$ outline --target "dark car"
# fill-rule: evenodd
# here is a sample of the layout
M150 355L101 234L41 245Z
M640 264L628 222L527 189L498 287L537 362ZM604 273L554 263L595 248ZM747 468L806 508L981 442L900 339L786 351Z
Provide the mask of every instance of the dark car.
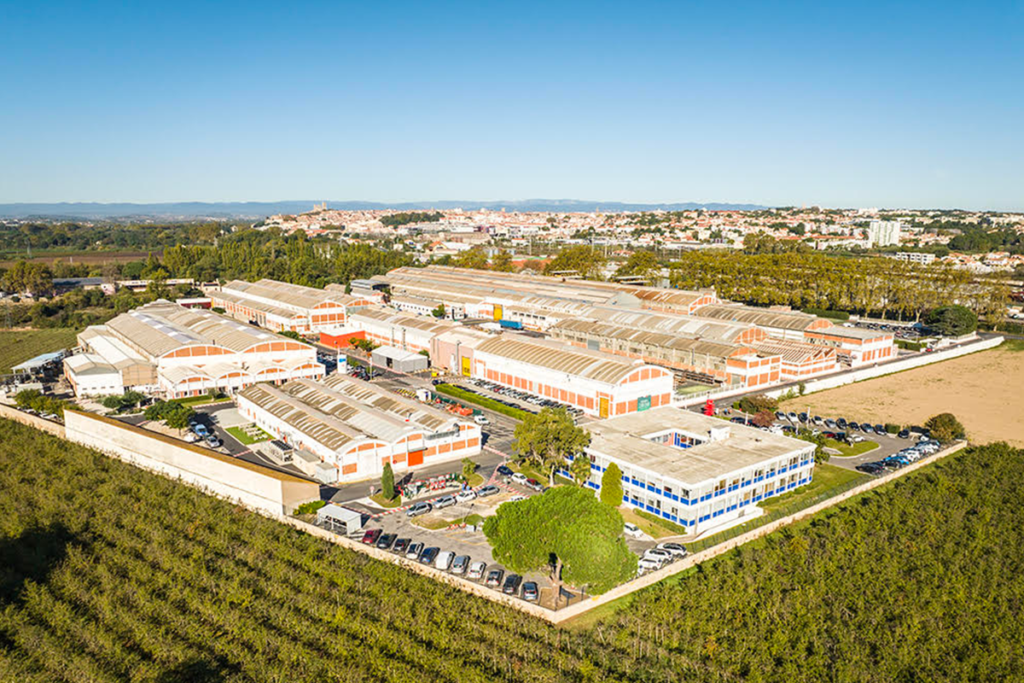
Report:
M510 574L505 579L502 590L505 594L514 595L517 593L522 582L522 577L517 574Z
M910 436L910 431L906 429L904 429L899 432L897 436L902 439L908 439Z
M433 563L440 552L440 548L436 547L430 547L423 550L419 557L419 562L428 565Z
M513 472L508 466L504 465L500 465L497 469L497 473L503 476L512 476Z
M799 421L802 422L806 423L808 420L808 414L805 412L800 412L798 416Z
M492 569L486 574L485 585L489 587L497 588L501 586L504 575L504 570L500 569Z
M846 429L848 424L846 419L844 418L838 418L836 421L837 426L841 429Z
M407 550L412 539L406 538L398 538L394 543L390 550L400 554L404 554Z
M856 468L859 471L870 474L877 474L884 470L884 466L875 462L858 465Z
M884 425L880 424L876 424L875 426L874 424L874 429L879 435L883 435L887 434L887 431Z
M732 423L741 424L746 424L747 421L746 418L740 417L735 417L730 420Z
M380 537L383 532L382 529L371 529L365 532L361 540L361 542L368 545L372 545L376 543Z
M854 421L850 421L847 425L848 429L852 431L856 431L860 430L860 424Z
M376 544L376 547L383 550L387 550L391 548L395 541L397 537L395 533L382 534Z
M538 585L534 582L527 582L523 584L522 591L522 598L527 601L534 602L538 601L539 594Z
M870 424L866 423L865 423L861 425L861 430L866 433L874 433L874 429L873 428Z

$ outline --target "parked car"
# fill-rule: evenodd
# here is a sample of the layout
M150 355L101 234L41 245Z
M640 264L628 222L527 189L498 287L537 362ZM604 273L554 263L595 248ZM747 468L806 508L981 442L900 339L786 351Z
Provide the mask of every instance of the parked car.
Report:
M455 498L458 503L465 503L476 499L478 494L472 490L464 490L456 494Z
M399 554L404 554L408 550L411 540L412 539L406 538L398 538L394 543L391 548L392 551Z
M496 588L501 587L504 575L504 570L500 569L492 569L487 574L485 582L485 586Z
M527 476L519 472L517 472L511 475L512 481L518 484L522 485L526 485L528 478Z
M195 433L189 432L184 435L184 440L188 443L194 443L200 441L201 437Z
M790 421L796 423L799 419L799 418L796 412L789 412L788 414L787 412L787 417Z
M436 499L433 503L436 509L442 509L456 504L456 498L452 495L446 495Z
M223 445L221 440L214 435L210 433L205 439L208 446L212 448L218 448Z
M451 564L450 571L454 574L465 574L468 567L469 567L471 560L470 556L466 555L459 555L454 558Z
M688 553L687 549L681 544L673 542L664 542L657 544L657 548L668 552L677 557L685 557Z
M486 570L487 564L481 561L471 563L466 574L467 578L473 580L478 580L482 578Z
M644 552L642 556L645 559L652 560L661 564L665 564L670 562L674 559L671 553L667 551L654 548L655 549L649 549Z
M844 418L838 418L836 421L837 427L844 430L847 429L848 421Z
M624 524L624 533L635 538L640 538L645 534L634 524L628 522Z
M428 502L420 502L416 503L406 510L407 517L412 517L428 513L432 510L432 505Z
M838 425L836 421L830 418L825 420L825 425L829 430L834 430L838 429Z
M497 486L493 485L486 485L476 490L477 497L485 497L497 494L501 491Z
M819 415L818 417L817 415L813 417L812 421L815 425L820 426L824 425L823 424L823 420Z
M486 425L490 423L487 417L481 414L482 415L477 415L473 418L475 423L481 425Z
M533 582L525 582L522 587L522 598L527 601L536 602L539 597L539 592L537 583Z
M522 582L522 577L517 574L510 574L505 579L502 590L505 594L514 595L517 593Z
M885 426L881 424L877 424L873 426L875 431L878 435L886 435L888 434L887 430Z
M376 528L378 529L371 529L366 531L362 537L361 542L368 545L373 545L376 543L383 532L382 529Z
M421 542L414 542L409 545L406 554L406 558L414 560L418 559L421 554L424 550L425 544Z
M786 414L783 412L779 411L775 413L775 416L776 420L781 421L786 419Z
M638 562L638 569L645 571L651 571L659 569L661 567L661 563L654 560L641 557Z
M541 492L545 490L545 486L535 479L531 478L525 482L525 486L535 491Z
M383 550L387 550L391 548L397 537L397 535L393 533L388 533L386 534L382 534L379 539L376 543L376 547Z
M902 430L897 433L898 438L904 439L908 439L910 436L910 431L906 429Z
M496 470L498 474L503 476L510 477L514 475L514 472L508 466L504 465L499 465Z
M525 500L526 500L526 496L520 495L518 494L513 496L504 502L511 503L519 502Z
M443 571L447 571L451 568L455 556L453 552L449 551L442 551L437 554L435 562L435 567Z
M870 424L866 423L865 423L861 425L861 430L866 433L870 433L868 434L874 433L874 429L873 428Z
M849 421L847 425L848 429L852 430L850 431L855 431L860 430L860 424L854 421Z
M419 562L426 565L429 565L434 563L441 551L439 547L428 547L423 550L419 557Z

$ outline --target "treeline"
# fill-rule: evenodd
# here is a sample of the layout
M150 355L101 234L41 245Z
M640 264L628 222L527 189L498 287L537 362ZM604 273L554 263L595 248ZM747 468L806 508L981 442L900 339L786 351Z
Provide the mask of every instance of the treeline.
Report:
M232 224L217 222L150 224L85 224L74 222L60 223L30 223L0 226L0 253L24 253L30 248L37 251L54 250L70 251L155 250L181 243L211 243L225 231L230 231Z
M885 258L843 258L813 253L784 252L780 253L750 253L695 251L686 254L671 266L670 280L673 286L685 289L714 287L720 297L755 305L787 305L799 309L812 308L917 320L927 311L955 302L968 306L981 317L1000 317L1008 299L1008 287L999 281L976 282L969 271L944 264L922 266Z
M202 282L238 279L253 280L269 278L312 287L322 287L329 283L347 283L352 279L369 277L412 262L406 253L366 244L343 244L327 239L308 239L301 231L285 237L275 231L246 230L220 239L217 246L179 245L164 250L162 266L170 278L193 278Z
M0 678L28 683L57 680L394 681L610 681L641 682L746 680L763 682L1016 680L1024 667L1024 622L1018 617L1024 582L1019 549L1024 543L1024 453L1001 445L972 449L715 560L644 591L597 624L561 629L408 571L322 541L179 484L15 423L0 422Z
M161 298L172 300L176 298L197 294L198 290L182 285L170 287L155 281L145 291L136 293L128 289L120 289L112 296L107 296L97 289L75 289L61 296L43 301L26 301L4 305L0 310L0 327L9 324L13 327L29 326L38 329L49 328L67 328L82 329L87 326L104 323L116 315Z
M400 212L381 217L379 220L384 226L395 227L413 223L428 223L440 221L445 215L440 212Z

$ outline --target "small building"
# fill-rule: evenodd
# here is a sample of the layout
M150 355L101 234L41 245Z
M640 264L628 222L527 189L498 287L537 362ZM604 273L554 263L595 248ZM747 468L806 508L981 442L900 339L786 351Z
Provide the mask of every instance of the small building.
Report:
M604 471L613 462L622 470L623 503L684 526L690 533L698 533L742 519L759 515L757 502L791 491L812 481L814 465L814 444L672 407L666 407L587 424L592 439L584 455L591 460L591 476L586 485L599 492Z
M458 325L449 320L438 319L431 316L412 314L375 306L364 308L350 314L348 327L364 331L366 338L383 345L413 351L429 351L432 339L437 335L452 329Z
M366 340L366 333L364 330L355 328L350 326L343 326L329 329L321 332L319 336L319 343L323 346L343 351L351 349L353 340Z
M346 324L350 310L369 305L371 301L332 290L319 289L266 279L262 279L254 283L238 280L231 281L210 294L214 306L225 310L226 314L247 323L253 323L274 331L291 331L301 334L312 333Z
M331 503L324 506L317 511L317 525L333 532L344 535L353 535L361 531L363 527L363 514L357 511Z
M418 352L406 350L391 346L383 346L373 350L371 356L373 364L379 367L384 367L404 373L412 373L426 370L429 365L428 357Z
M893 333L854 327L835 326L824 329L809 330L804 335L809 344L834 349L841 362L850 367L855 368L895 358L897 354Z

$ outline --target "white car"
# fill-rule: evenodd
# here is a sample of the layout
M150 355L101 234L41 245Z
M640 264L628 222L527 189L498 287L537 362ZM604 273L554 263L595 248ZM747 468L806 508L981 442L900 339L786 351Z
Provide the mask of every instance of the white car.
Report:
M455 556L454 552L448 551L443 551L437 555L435 563L436 568L446 571L450 568Z
M624 524L624 533L635 538L640 538L644 535L642 531L634 524L628 522Z
M477 415L473 418L475 423L481 425L485 425L490 423L487 417L481 414L482 415Z
M655 549L649 549L644 552L643 557L649 559L663 563L670 562L674 559L673 554L666 550L654 548Z
M463 503L471 501L477 498L476 492L472 490L466 490L458 493L455 498L458 503Z
M522 495L517 494L513 496L506 501L504 502L518 502L523 501L527 499L527 497Z
M651 571L659 569L661 566L661 564L655 561L642 557L638 562L638 568L645 571Z
M528 477L521 472L516 472L511 476L511 480L516 483L520 485L525 485L528 479Z
M678 557L685 557L688 553L685 547L678 543L670 542L663 542L656 545L656 549L663 550L668 552L672 555Z

